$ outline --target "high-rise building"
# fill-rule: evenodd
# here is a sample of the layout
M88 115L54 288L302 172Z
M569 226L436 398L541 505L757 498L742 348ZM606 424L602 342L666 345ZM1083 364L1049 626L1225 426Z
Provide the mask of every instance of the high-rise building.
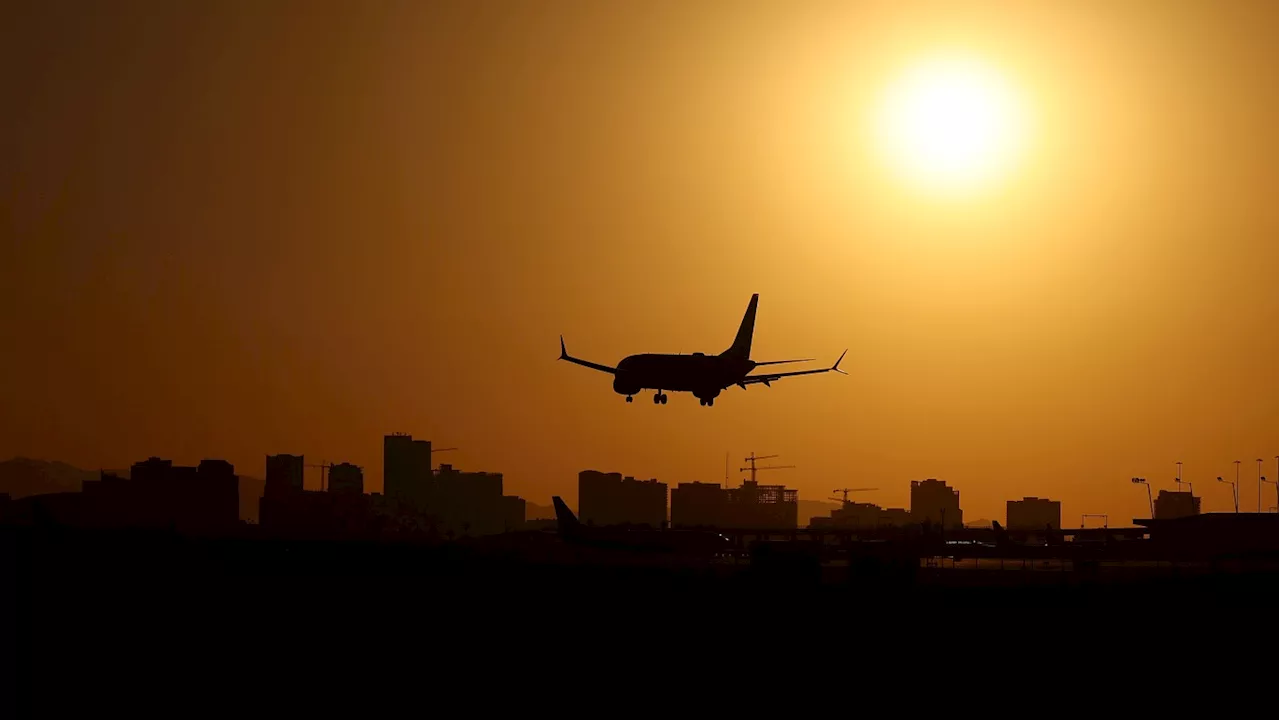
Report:
M506 518L503 491L503 477L501 473L459 471L450 464L442 464L431 483L427 487L424 506L427 513L434 518L442 529L458 535L478 536L503 532Z
M266 473L264 494L274 494L303 491L304 456L300 455L279 454L266 456Z
M927 522L933 525L949 528L963 528L962 512L960 506L959 492L951 488L945 482L930 478L922 481L911 481L911 515L913 524L922 524Z
M432 477L431 442L424 440L414 440L412 436L407 434L392 434L384 437L383 473L384 493L387 497L419 504L424 503L427 487Z
M654 479L643 481L628 476L624 478L620 473L603 473L592 470L586 470L579 473L579 514L582 522L598 526L619 525L645 525L655 528L665 527L667 515L667 485Z
M1200 514L1200 505L1201 499L1192 495L1191 491L1176 491L1160 490L1154 501L1154 519L1173 519Z
M716 483L689 482L691 483L680 483L670 492L671 522L673 527L712 527L716 528L725 527L728 498L727 491Z
M1041 531L1048 527L1054 530L1061 530L1061 502L1035 497L1025 497L1021 500L1007 500L1006 527L1011 530L1028 530Z
M340 493L363 494L364 490L362 468L349 463L336 464L329 467L328 482L328 488L330 492Z

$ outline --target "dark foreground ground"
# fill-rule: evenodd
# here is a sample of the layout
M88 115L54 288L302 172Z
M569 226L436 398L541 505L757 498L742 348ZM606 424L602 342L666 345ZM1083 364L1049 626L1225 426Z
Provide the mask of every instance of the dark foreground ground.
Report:
M1210 699L1200 677L1227 669L1232 686L1277 697L1277 573L1115 570L1043 573L923 570L877 565L823 572L783 558L732 567L674 567L667 563L579 554L554 546L517 553L469 549L229 540L203 542L153 536L4 530L0 566L6 674L13 681L0 716L58 716L120 708L178 716L209 701L260 711L274 702L314 701L337 689L377 696L461 693L496 711L502 703L534 703L534 698L494 689L540 678L548 703L556 692L599 687L587 678L641 678L658 692L673 678L766 673L832 673L871 695L859 701L869 708L898 696L870 680L877 674L908 682L950 682L976 675L977 687L1001 686L1020 674L1087 692L1139 692L1131 680L1196 665L1197 691L1185 700ZM1246 696L1212 691L1215 709ZM1141 703L1164 696L1144 688Z

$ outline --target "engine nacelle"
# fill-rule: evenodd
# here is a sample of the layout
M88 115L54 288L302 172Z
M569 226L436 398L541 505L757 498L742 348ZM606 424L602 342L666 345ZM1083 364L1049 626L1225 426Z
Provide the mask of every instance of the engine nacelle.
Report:
M629 396L638 394L643 389L622 375L616 375L613 384L613 388L616 393Z

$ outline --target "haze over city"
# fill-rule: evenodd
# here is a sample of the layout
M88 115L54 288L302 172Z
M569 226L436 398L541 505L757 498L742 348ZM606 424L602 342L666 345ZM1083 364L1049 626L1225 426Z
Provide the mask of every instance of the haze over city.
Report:
M0 317L7 340L0 359L0 455L56 459L84 468L119 468L154 454L185 463L225 457L243 474L261 474L266 453L294 453L364 466L368 490L380 491L383 434L400 431L455 447L450 463L504 473L507 490L536 502L575 497L578 470L591 468L675 483L722 480L726 457L778 453L797 468L775 478L814 500L838 486L878 486L860 500L904 507L910 480L937 477L962 492L966 518L1002 518L1005 500L1031 494L1061 499L1064 526L1097 511L1122 524L1149 511L1134 475L1171 490L1178 460L1209 511L1231 510L1231 489L1212 482L1243 460L1241 510L1254 510L1254 458L1275 475L1277 424L1276 5L1163 1L1119 3L805 3L495 3L21 3L0 30L0 72L9 111L0 115ZM556 362L560 334L575 354L609 364L638 352L719 352L729 345L750 294L761 294L752 358L811 357L826 366L846 347L845 372L725 391L709 410L684 393L664 405L624 402L604 376ZM936 128L937 106L959 98L955 123Z

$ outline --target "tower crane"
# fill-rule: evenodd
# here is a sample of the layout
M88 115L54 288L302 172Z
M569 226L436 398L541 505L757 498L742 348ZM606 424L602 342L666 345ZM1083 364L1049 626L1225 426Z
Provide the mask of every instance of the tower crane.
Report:
M841 492L843 496L841 500L843 504L848 504L848 495L850 492L873 491L879 490L879 488L841 488L839 489L835 489L831 492ZM833 497L830 499L834 500L837 499Z
M323 460L319 463L309 463L305 464L305 467L316 468L320 468L320 490L322 491L326 490L325 475L326 470L331 469L334 465Z
M760 460L775 458L780 457L777 454L764 456L756 456L754 452L749 456L743 460L749 463L748 467L739 468L740 472L750 470L751 476L751 482L756 483L756 471L765 470L788 469L797 467L792 465L757 466L756 462Z

